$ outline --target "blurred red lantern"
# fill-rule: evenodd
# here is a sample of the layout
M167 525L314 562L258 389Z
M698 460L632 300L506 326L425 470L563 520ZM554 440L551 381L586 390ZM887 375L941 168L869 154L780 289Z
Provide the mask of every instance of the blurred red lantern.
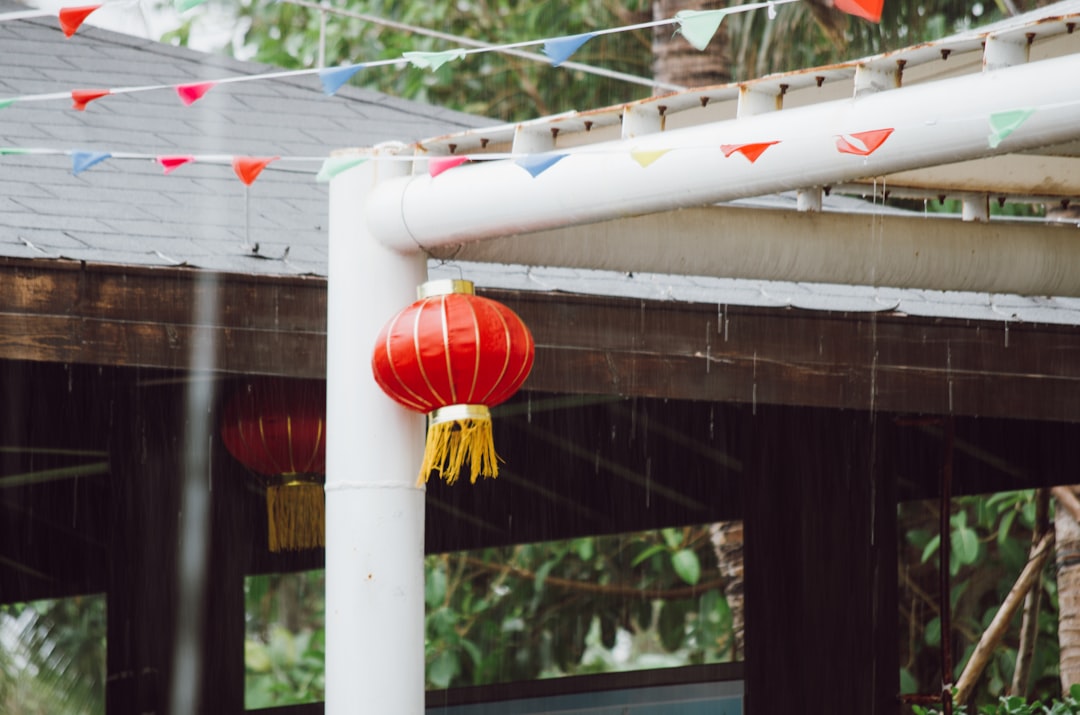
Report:
M324 496L321 484L325 473L325 384L321 381L264 378L245 382L232 394L223 411L221 430L223 442L232 456L266 481L269 547L271 551L293 550L325 546Z
M426 282L418 291L420 298L389 321L380 334L373 353L372 366L375 379L387 395L406 408L429 414L429 426L420 479L425 481L434 470L449 484L455 481L468 461L473 483L479 475L496 477L499 469L493 443L489 408L506 400L518 390L530 372L534 357L534 342L528 329L514 312L498 302L474 295L473 283L461 279Z

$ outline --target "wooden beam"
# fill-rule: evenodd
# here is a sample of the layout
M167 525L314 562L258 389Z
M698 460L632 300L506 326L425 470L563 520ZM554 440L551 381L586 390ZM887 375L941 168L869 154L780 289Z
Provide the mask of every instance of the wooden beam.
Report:
M221 372L274 374L322 378L325 373L325 329L326 295L324 278L221 275L185 270L84 264L66 261L30 261L0 260L0 358L40 361L180 369L187 368L196 341L210 339L216 347L215 363ZM213 322L200 324L194 321L193 308L200 294L212 293L219 307Z
M1080 421L1080 332L1070 326L993 323L881 314L742 307L488 289L481 293L505 302L522 316L538 340L537 362L526 388L559 393L640 396L757 404L782 404L922 413ZM325 278L211 275L188 270L86 265L70 262L0 260L0 358L177 369L187 369L195 341L213 339L219 372L321 378L325 369L326 287ZM221 306L213 321L198 325L191 316L198 294L212 290Z

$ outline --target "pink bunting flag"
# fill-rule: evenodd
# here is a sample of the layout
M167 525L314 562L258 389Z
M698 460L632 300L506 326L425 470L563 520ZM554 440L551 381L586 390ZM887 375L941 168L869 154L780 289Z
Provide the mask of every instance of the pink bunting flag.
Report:
M189 155L183 155L181 156L160 156L156 157L157 162L163 167L163 173L168 174L185 164L194 161L196 157Z
M720 146L725 157L729 157L736 152L741 154L753 164L761 155L769 147L779 143L779 141L764 142L740 144L727 144Z
M180 85L175 88L180 99L185 106L189 106L200 99L211 89L216 86L216 82L203 82L191 84Z
M838 10L867 20L876 23L880 23L883 7L884 0L833 0L833 7Z
M101 4L84 6L60 8L58 16L59 24L66 37L72 37L90 14L101 7Z
M461 165L468 161L468 157L443 157L430 159L428 166L430 176L434 178L440 174L450 169Z
M894 130L892 127L883 129L852 133L836 137L836 147L839 152L865 156L872 154L884 143Z
M279 159L279 156L267 157L252 157L234 156L232 164L235 173L245 185L251 185L267 165Z
M80 111L84 111L88 103L95 100L108 95L111 93L109 89L80 89L71 91L71 95L73 102L73 109Z

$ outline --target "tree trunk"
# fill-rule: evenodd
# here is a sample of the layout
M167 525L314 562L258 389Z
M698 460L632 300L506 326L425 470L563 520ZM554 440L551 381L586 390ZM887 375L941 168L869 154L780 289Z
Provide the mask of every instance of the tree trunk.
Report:
M710 528L710 536L718 561L718 570L726 582L724 589L726 599L732 615L732 661L743 661L745 649L743 563L744 565L743 532L743 521L726 521L712 524Z
M1080 682L1080 526L1063 499L1073 492L1071 487L1066 494L1059 494L1062 488L1053 491L1058 498L1055 518L1057 577L1059 601L1059 615L1058 634L1060 649L1060 673L1063 692L1067 693L1070 686Z
M729 82L731 78L731 64L728 37L725 24L721 23L720 27L705 51L698 51L681 36L675 34L676 25L663 25L653 29L654 80L690 87L699 87ZM728 7L727 3L716 0L654 0L653 15L655 20L669 19L681 10L708 10Z

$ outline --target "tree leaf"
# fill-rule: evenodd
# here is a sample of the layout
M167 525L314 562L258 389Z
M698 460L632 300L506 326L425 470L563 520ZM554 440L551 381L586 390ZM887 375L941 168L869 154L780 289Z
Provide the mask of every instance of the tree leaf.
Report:
M632 560L631 564L634 568L654 555L668 550L666 546L661 544L654 544L640 553Z
M448 687L453 679L459 673L459 660L456 653L449 650L443 650L427 668L427 678L430 683L438 688L444 689Z
M672 554L672 566L681 579L689 585L695 585L699 582L701 575L701 569L700 562L695 552L689 549L683 549Z
M940 543L940 533L931 538L924 548L920 563L926 563L935 553L939 547Z
M953 553L962 565L971 565L977 560L979 549L979 544L976 532L972 529L966 526L954 530L951 536L951 540Z
M447 584L447 576L445 571L442 567L438 567L431 570L426 574L425 583L425 602L429 608L435 608L443 604L446 598Z
M935 617L928 622L924 630L924 639L927 645L934 647L940 646L941 640L941 623L940 618Z

